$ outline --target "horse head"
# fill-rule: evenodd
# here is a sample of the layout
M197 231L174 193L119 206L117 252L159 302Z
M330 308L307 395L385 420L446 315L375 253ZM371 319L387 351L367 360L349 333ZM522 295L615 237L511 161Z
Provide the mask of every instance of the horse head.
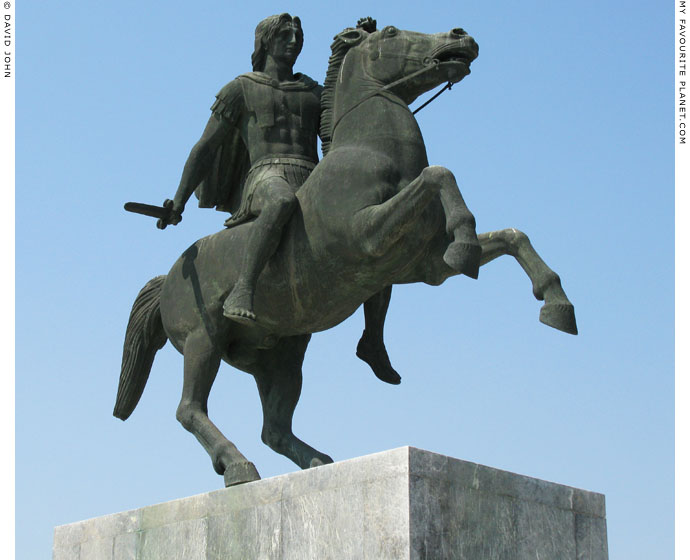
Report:
M362 28L344 31L339 37L346 43L352 45L348 57L343 66L344 73L349 70L354 73L360 71L362 80L393 89L396 94L409 104L421 94L445 82L457 82L470 73L470 64L478 55L478 44L462 28L455 28L447 32L430 34L401 30L393 26L387 26L381 30L369 32Z
M322 137L329 139L338 120L354 106L368 97L382 93L392 94L408 105L420 95L443 83L457 83L470 73L470 65L478 55L478 46L474 39L461 28L454 28L447 32L431 34L401 30L393 26L387 26L380 30L375 30L375 21L370 20L363 25L347 29L335 36L321 104L328 115L322 117Z

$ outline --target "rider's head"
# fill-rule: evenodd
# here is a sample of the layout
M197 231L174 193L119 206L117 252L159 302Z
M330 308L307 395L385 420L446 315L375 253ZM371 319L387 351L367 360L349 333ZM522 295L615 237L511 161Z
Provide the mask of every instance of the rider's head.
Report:
M266 60L272 42L278 33L289 29L294 32L295 42L294 47L287 47L290 49L294 48L294 52L289 52L288 58L294 62L301 51L303 43L303 33L299 17L293 17L286 13L271 16L261 21L257 26L255 32L255 48L251 58L253 71L264 71Z

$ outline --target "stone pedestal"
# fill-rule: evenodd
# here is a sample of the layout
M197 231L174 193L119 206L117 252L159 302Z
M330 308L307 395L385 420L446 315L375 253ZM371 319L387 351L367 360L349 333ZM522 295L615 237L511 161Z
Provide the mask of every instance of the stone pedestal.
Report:
M409 559L518 560L608 560L604 496L443 456L410 447L406 447L342 462L63 526L55 528L53 560L228 560L232 559L359 560Z

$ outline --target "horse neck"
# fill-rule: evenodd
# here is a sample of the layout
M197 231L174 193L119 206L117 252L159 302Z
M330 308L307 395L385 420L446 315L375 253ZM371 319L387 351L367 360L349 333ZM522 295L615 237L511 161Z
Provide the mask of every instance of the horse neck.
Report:
M404 101L390 92L383 90L385 84L364 74L361 63L357 56L349 57L344 62L334 100L334 115L333 146L355 143L364 146L375 140L378 145L382 137L394 144L402 142L423 145L423 140L416 120Z

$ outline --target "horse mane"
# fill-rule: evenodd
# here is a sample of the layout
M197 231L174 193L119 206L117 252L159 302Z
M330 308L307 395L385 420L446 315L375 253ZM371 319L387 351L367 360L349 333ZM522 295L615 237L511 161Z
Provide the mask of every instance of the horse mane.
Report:
M349 31L353 30L353 28L346 28L345 30L334 37L334 41L331 46L331 55L329 59L328 67L321 97L321 118L319 134L322 141L322 153L325 158L330 148L334 124L333 120L335 89L338 75L345 56L354 45L353 43L348 43L343 39L343 35ZM361 29L369 34L376 31L377 21L370 17L359 18L356 29Z
M322 153L325 158L329 150L332 138L335 90L338 75L344 58L352 47L341 38L341 34L337 34L331 46L331 54L321 96L321 118L319 135L322 142Z

